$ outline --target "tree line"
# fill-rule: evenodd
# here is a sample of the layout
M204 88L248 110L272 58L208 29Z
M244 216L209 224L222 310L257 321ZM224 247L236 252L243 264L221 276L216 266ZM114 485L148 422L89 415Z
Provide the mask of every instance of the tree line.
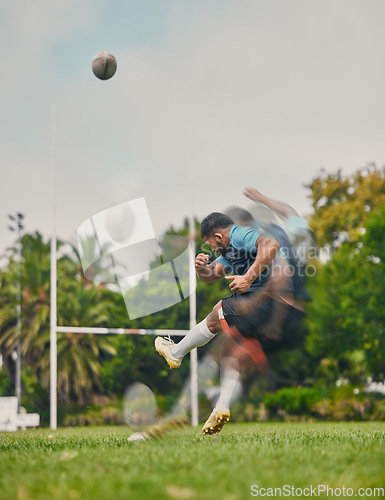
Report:
M328 250L328 259L314 261L317 271L314 276L307 278L307 286L313 298L307 305L302 342L289 351L276 353L276 365L284 368L286 378L297 384L316 385L333 384L340 378L362 386L369 376L379 381L385 379L385 170L370 165L346 177L341 171L331 174L323 171L306 186L313 206L308 222L314 233L319 246ZM20 269L21 297L21 339L17 327L17 309L19 270L16 247L8 251L7 262L0 271L0 350L4 366L0 371L0 395L13 395L14 365L12 355L20 339L23 373L23 399L38 408L47 407L49 379L50 245L38 232L22 236ZM153 337L77 334L79 333L58 333L58 404L63 407L88 404L96 394L122 395L129 383L138 380L148 384L159 397L166 398L180 389L180 379L188 375L188 363L184 363L179 371L168 371L159 356L154 354ZM129 320L122 296L104 285L95 285L84 277L76 249L59 241L60 257L57 264L58 288L58 325L161 329L189 329L189 303L185 300L166 310L135 320ZM209 285L197 283L197 320L203 319L219 299L228 294L227 282L222 281ZM188 221L178 230L171 228L169 234L188 235ZM202 244L197 226L196 249L200 253Z

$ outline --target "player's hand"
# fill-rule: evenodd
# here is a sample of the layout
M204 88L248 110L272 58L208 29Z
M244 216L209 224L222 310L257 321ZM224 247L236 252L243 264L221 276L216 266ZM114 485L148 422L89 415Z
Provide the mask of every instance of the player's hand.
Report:
M258 189L248 187L244 189L244 195L254 201L260 201L260 200L262 197L261 193L257 190Z
M225 276L225 279L230 280L232 280L229 285L229 289L230 288L232 292L240 293L241 294L249 290L251 284L249 279L244 276L236 275L232 275L234 276Z
M200 270L207 266L207 265L209 262L209 255L202 253L201 253L197 255L195 259L195 268L196 270Z

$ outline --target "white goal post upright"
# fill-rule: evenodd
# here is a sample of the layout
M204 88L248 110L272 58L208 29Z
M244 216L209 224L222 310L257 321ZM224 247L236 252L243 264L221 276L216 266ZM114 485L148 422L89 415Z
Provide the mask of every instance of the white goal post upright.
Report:
M57 204L56 200L57 192L57 175L56 152L56 102L52 102L52 169L53 181L52 185L53 189L53 232L50 245L50 426L54 431L57 427L57 328L57 250L56 227L56 212Z
M189 320L190 318L189 325L190 330L196 326L196 282L195 259L195 244L196 236L194 211L195 193L195 182L193 174L194 169L190 166L188 169L189 203L190 208L189 213ZM198 425L199 421L198 394L198 351L196 347L190 351L190 390L191 412L191 423L194 427ZM191 149L195 152L195 147Z
M56 238L52 236L51 243L51 258L50 262L51 266L50 277L51 284L50 295L51 302L50 307L50 426L54 431L57 427L57 325L56 327L57 319L57 293L56 286L57 282L56 269L57 262L56 257Z
M196 324L196 283L195 260L195 223L194 218L191 214L189 224L190 232L189 271L189 298L190 320L190 331ZM198 401L198 361L197 348L190 351L190 387L191 393L190 397L191 403L191 423L193 426L197 426L199 422Z

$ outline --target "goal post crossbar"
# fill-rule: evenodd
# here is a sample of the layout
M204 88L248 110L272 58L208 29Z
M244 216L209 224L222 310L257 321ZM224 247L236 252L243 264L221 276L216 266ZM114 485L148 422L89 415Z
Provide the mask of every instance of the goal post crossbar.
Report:
M81 327L61 326L57 326L55 330L59 333L74 333L97 334L117 334L124 335L128 334L141 335L157 335L162 336L166 335L175 336L185 336L188 332L188 330L176 330L154 329L134 329L114 328L92 327Z

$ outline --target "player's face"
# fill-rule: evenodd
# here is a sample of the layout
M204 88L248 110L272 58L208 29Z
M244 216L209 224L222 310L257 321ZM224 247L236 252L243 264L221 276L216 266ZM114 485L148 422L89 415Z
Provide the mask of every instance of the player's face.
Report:
M211 249L213 252L217 252L224 256L225 256L227 249L229 241L227 241L228 239L222 233L218 232L214 234L204 238L205 243L209 244Z

